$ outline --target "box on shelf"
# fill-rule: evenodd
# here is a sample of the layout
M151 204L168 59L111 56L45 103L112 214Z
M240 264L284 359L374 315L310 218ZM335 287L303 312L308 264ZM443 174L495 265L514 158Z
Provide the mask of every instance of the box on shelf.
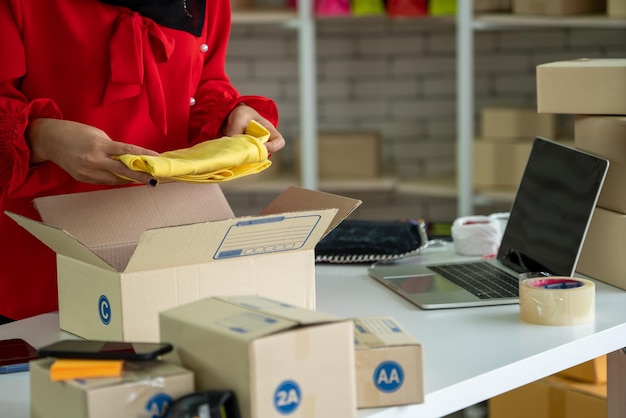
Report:
M522 177L529 156L532 148L532 141L516 141L506 142L489 140L480 138L473 141L473 183L475 188L517 188Z
M557 375L567 378L589 383L607 383L607 359L606 355L604 355L557 373Z
M585 116L577 115L575 119L575 147L610 160L610 166L598 201L597 206L613 211L626 214L626 176L626 116Z
M511 11L511 0L473 0L473 10L476 12L489 12L491 11L498 12Z
M424 399L423 378L422 347L416 340L393 319L388 317L354 318L357 404L357 408L365 408L422 403Z
M318 174L320 179L368 179L379 178L381 171L381 144L380 137L377 133L369 132L320 132L318 136ZM299 167L301 163L300 150L301 143L296 143L296 172L299 172Z
M559 15L584 14L602 12L606 10L606 0L513 0L513 12L517 14Z
M87 339L126 341L159 341L158 313L162 310L209 296L248 293L271 297L296 305L311 308L315 307L315 275L314 248L318 241L362 202L357 200L291 186L269 204L259 216L235 217L219 186L215 184L164 183L156 187L140 186L48 197L34 200L43 222L8 213L14 220L55 251L57 256L60 328Z
M538 113L535 108L513 107L484 107L481 112L481 137L485 139L506 141L507 140L527 140L532 141L535 137L540 136L550 139L556 139L557 134L556 123L556 116L552 114L546 114Z
M64 381L51 381L50 376L50 367L55 359L45 358L30 362L30 409L32 418L135 418L143 416L162 417L169 406L177 399L194 392L194 376L192 372L178 365L162 361L140 362L126 362L122 376L118 377L86 379L76 379Z
M607 384L595 384L579 382L553 375L497 396L489 400L489 418L574 418L607 417Z
M606 58L602 59L581 59L555 62L538 65L536 69L537 85L537 96L538 112L543 113L574 114L589 115L593 114L608 115L626 115L626 62L626 58Z
M222 298L208 298L160 312L161 337L174 345L175 351L165 357L195 371L197 391L228 388L236 392L243 418L282 418L288 415L307 418L356 417L356 394L355 389L353 323L330 315L255 296L234 296Z
M624 255L626 251L626 215L596 207L584 242L576 269L579 272L593 278L620 288L626 290L626 259Z
M617 18L626 18L626 0L607 0L607 16Z

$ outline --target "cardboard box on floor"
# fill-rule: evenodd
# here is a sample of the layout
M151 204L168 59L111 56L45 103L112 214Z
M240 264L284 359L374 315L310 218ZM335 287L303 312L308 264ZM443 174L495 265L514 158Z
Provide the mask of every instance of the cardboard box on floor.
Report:
M596 206L613 211L626 214L626 176L626 116L587 116L577 115L575 119L575 147L610 160L610 166Z
M317 418L339 417L348 418L356 416L356 397L355 390L353 322L322 313L255 296L208 298L163 311L160 315L161 337L174 345L175 351L165 357L195 371L197 390L228 388L236 392L243 418Z
M560 376L571 379L589 383L607 383L607 356L604 355L557 373Z
M44 222L39 222L14 214L8 215L55 251L57 256L60 328L87 339L123 341L159 341L158 313L162 310L213 295L258 294L308 308L315 308L315 273L314 248L318 241L362 202L357 200L295 187L289 188L268 205L259 216L235 218L218 184L167 183L156 187L140 186L41 198L34 200Z
M517 14L561 15L578 14L583 14L601 12L606 9L606 0L513 0L513 12Z
M626 18L626 0L607 0L607 16L614 18Z
M122 377L66 380L68 381L50 381L50 367L55 359L46 358L30 362L30 402L31 418L112 418L163 417L166 409L173 401L194 391L194 373L175 364L162 361L140 362L126 362Z
M367 408L421 403L424 401L422 347L417 341L392 318L386 317L354 318L357 403L357 408Z
M576 418L607 417L607 385L586 383L576 381L553 375L497 396L489 400L489 418Z
M619 213L596 207L593 214L576 269L580 273L622 289L626 290L626 259L624 255L626 251L626 214Z
M481 138L496 141L507 141L522 140L533 141L535 137L540 136L550 139L556 139L557 134L556 129L556 117L552 114L541 114L534 108L503 106L499 107L486 107L481 110Z
M563 61L541 64L536 67L538 112L543 113L570 114L588 115L592 114L609 115L626 115L626 58L587 59L582 58L577 60Z

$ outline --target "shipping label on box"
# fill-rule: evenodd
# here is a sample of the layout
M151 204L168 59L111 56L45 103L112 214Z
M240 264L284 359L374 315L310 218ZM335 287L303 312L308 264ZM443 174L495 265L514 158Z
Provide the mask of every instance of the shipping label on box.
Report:
M588 115L592 114L609 115L626 115L626 58L604 59L582 59L541 64L536 67L537 89L537 104L539 113L574 114Z
M305 307L315 307L315 273L314 248L318 241L360 204L359 200L293 187L288 189L271 203L259 216L235 218L220 188L214 184L165 183L155 188L142 186L47 197L34 201L44 222L39 222L14 214L7 214L57 253L60 325L62 329L87 339L105 339L123 341L158 341L158 313L163 310L208 296L242 294L258 294Z
M150 418L164 417L168 407L179 398L194 392L194 376L192 372L175 364L163 361L137 362L126 362L122 376L109 378L79 379L53 382L50 378L50 368L55 359L46 358L30 362L30 401L32 418Z
M285 416L300 418L355 417L356 411L353 321L339 319L333 316L283 303L275 300L253 296L210 297L164 311L160 315L161 337L174 345L176 351L167 356L195 372L198 390L229 388L235 392L239 401L243 418L281 418Z
M417 341L392 318L384 317L375 317L371 318L354 318L355 336L355 347L357 398L357 408L378 407L419 403L424 402L423 380L422 347Z
M575 119L575 147L607 159L611 162L602 190L598 199L597 206L613 211L626 214L626 174L626 116L587 116L577 115Z

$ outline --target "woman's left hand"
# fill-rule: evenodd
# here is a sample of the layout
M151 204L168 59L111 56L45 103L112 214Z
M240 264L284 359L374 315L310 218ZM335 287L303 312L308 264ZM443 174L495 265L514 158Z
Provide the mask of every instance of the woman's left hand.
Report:
M277 152L285 146L285 139L271 122L264 118L254 109L243 104L240 104L234 108L228 117L226 123L224 130L224 135L231 136L244 133L250 120L254 120L266 128L270 133L269 140L264 144L266 147L269 153Z

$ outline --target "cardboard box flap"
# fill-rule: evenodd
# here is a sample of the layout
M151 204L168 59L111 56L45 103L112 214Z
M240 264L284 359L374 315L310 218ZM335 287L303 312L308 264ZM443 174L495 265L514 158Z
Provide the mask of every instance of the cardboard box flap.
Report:
M142 233L148 229L231 218L235 217L218 184L165 183L156 187L142 186L119 188L38 198L34 202L36 207L45 223L68 232L85 246L92 249L137 243Z
M244 295L242 296L220 297L215 298L241 307L246 309L268 314L276 317L295 322L301 325L312 325L338 321L342 319L335 316L328 314L299 307L279 301L254 295Z
M83 261L96 266L110 270L116 270L96 254L82 244L72 236L68 232L25 217L20 215L5 211L6 214L21 226L58 254Z
M270 253L313 249L337 214L337 208L329 209L236 218L219 221L148 230L144 232L124 271L129 272L210 262L239 257L259 256Z
M357 318L353 320L354 324L355 342L356 349L364 349L382 347L408 345L419 345L417 341L396 321L392 318L388 317L374 317L370 318Z
M322 238L353 212L363 202L360 200L341 196L328 193L291 186L270 203L261 213L261 215L272 214L304 210L318 209L337 208L338 211L335 217L323 235Z

